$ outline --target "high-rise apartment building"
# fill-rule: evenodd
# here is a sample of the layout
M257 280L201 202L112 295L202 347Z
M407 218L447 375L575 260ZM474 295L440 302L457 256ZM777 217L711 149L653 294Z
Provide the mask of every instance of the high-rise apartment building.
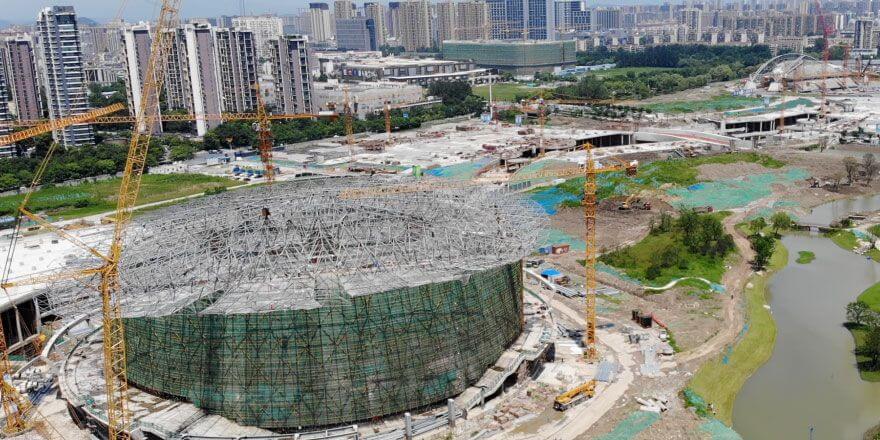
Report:
M258 55L261 60L268 60L270 55L268 42L278 38L284 34L284 26L282 18L275 16L261 15L263 16L252 16L236 17L232 18L232 27L238 28L252 32L255 40Z
M189 82L189 63L187 52L186 36L183 28L165 30L170 41L164 62L165 82L164 80L165 102L166 108L170 110L182 109L192 112L192 88Z
M596 8L591 11L591 31L601 31L615 29L619 29L621 26L621 17L620 10L615 8Z
M143 100L143 88L146 78L151 49L151 32L149 24L143 23L123 29L122 37L126 68L127 73L126 78L129 107L136 116L140 113ZM156 121L150 131L155 134L162 132L161 122ZM158 96L154 96L150 102L155 103L157 112L159 103ZM139 128L144 131L144 126Z
M686 26L691 34L695 34L698 39L702 32L702 10L695 8L683 8L679 13L679 17L678 22Z
M224 112L237 113L250 112L255 110L257 106L256 86L258 79L258 46L256 33L247 30L219 28L215 30L216 45L217 49L218 74L221 88L221 107ZM270 40L265 43L268 50L267 60L271 59Z
M393 1L388 4L387 20L386 23L388 31L388 36L398 39L399 38L400 20L400 6L401 2L397 1Z
M10 134L11 130L8 126L1 125L12 120L9 110L8 103L10 99L8 85L6 77L6 71L7 59L4 52L0 49L0 136L4 136ZM12 156L15 150L15 145L5 145L0 148L0 158Z
M211 114L221 114L222 106L220 78L217 74L216 44L212 27L208 24L187 24L184 28L188 66L189 80L192 96L192 110L196 117L196 131L199 136L204 136L208 130L214 128L220 124L219 119L208 120L202 115Z
M8 91L11 95L11 101L14 105L14 112L20 120L27 120L40 119L44 117L44 112L32 39L27 36L17 36L6 40L1 50L5 53L7 62L6 66Z
M480 0L458 2L456 9L457 26L455 38L459 40L477 40L488 39L490 36L490 27L489 8L487 2Z
M853 49L858 50L873 50L877 48L877 43L874 37L874 20L869 17L864 17L855 20L855 24L853 38Z
M47 96L49 115L50 119L57 119L89 111L88 92L84 72L80 37L76 14L72 6L54 6L41 9L37 19L37 28L39 43L39 57L43 83ZM94 135L92 127L86 124L78 124L56 131L53 135L56 141L62 142L65 147L94 144Z
M374 24L376 35L376 42L377 46L383 46L386 42L387 29L386 26L385 9L381 3L377 2L364 2L364 16L369 19L372 19Z
M311 36L315 41L322 42L329 41L333 35L333 22L329 7L326 3L309 3L309 13L311 29Z
M312 84L309 61L308 44L307 38L295 35L287 35L271 42L273 74L275 81L276 111L284 113L308 113L313 111L311 95Z
M334 20L342 20L354 18L356 15L357 10L354 2L350 0L335 0L333 14Z
M399 32L399 40L402 46L408 51L415 51L419 49L431 47L430 9L427 0L408 0L399 4L399 17L400 21Z
M576 34L580 32L586 32L590 31L590 10L586 8L584 0L555 0L554 8L555 10L555 21L557 33L567 35Z
M374 51L378 49L376 34L375 24L373 20L365 17L358 17L349 19L340 19L336 21L336 38L338 50Z
M456 14L456 4L451 0L445 0L432 5L434 9L434 24L433 29L436 40L434 45L441 48L443 40L456 40L456 32L458 25Z

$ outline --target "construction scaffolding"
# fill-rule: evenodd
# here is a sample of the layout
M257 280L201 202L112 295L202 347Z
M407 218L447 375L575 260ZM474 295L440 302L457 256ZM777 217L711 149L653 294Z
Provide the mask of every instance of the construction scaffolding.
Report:
M428 405L458 394L481 377L523 329L521 259L538 245L547 220L536 205L503 190L475 187L340 197L342 191L391 183L387 179L333 178L279 183L269 191L258 188L223 194L158 211L138 220L127 240L120 270L129 381L147 390L187 400L202 408L245 425L273 428L331 425L369 419ZM46 312L72 317L98 307L97 298L77 281L55 284L46 291Z

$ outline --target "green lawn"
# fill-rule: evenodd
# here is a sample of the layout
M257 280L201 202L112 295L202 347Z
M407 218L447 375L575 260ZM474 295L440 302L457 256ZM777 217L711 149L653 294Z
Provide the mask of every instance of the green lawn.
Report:
M749 279L751 287L744 288L744 296L746 301L748 329L724 362L724 355L720 355L703 365L687 386L715 406L718 419L728 425L732 423L732 412L735 399L745 381L762 365L771 357L775 342L776 327L769 309L765 309L767 284L772 273L784 267L788 261L788 251L778 242L767 271L762 276L754 275Z
M802 264L807 264L815 260L815 253L808 251L798 251L798 257L796 260L797 263Z
M524 95L535 96L539 95L542 90L549 94L551 90L532 87L528 87L524 85L516 83L501 83L492 85L493 100L498 101L514 101L517 96ZM485 99L489 98L489 85L481 85L473 87L473 94L481 97Z
M655 103L642 106L654 112L665 113L687 113L711 111L723 111L753 107L761 105L763 101L761 98L734 96L730 94L722 94L708 99L696 101L680 101L664 103Z
M120 179L112 179L95 183L87 183L71 186L57 186L39 190L31 197L29 205L31 211L44 212L54 219L71 219L115 210ZM139 196L137 200L138 205L152 203L201 193L210 188L235 186L241 183L231 179L195 174L177 174L155 175L148 174L143 176ZM9 196L0 197L0 215L10 215L14 214L24 195Z
M864 291L858 296L858 300L867 303L871 309L877 312L880 312L880 283L878 283L873 285Z

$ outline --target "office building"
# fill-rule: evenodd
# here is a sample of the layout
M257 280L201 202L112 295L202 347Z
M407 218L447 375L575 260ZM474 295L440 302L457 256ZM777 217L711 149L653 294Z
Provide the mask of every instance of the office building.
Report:
M129 105L135 115L140 116L141 108L143 104L143 89L146 78L151 50L151 32L149 24L142 23L123 30L122 36L124 53L125 55L127 92ZM157 120L151 127L150 131L155 134L162 132L161 122ZM156 107L152 111L159 112L158 90L150 101ZM147 114L150 114L151 110L147 109ZM144 130L143 126L139 129Z
M443 51L443 59L448 60L465 60L470 61L483 68L492 68L511 73L529 75L539 72L551 72L557 67L573 66L576 61L576 46L574 40L558 41L502 41L450 41L444 42Z
M336 22L336 36L338 49L343 50L374 51L378 49L375 22L371 19L362 17L347 19L338 19Z
M222 28L215 31L217 54L218 75L221 89L221 105L223 112L232 113L253 112L257 106L257 100L256 87L258 75L258 46L256 33L242 29L234 29ZM270 49L266 59L272 55ZM267 40L267 49L270 46Z
M408 51L415 51L426 48L430 48L432 44L430 25L431 20L429 5L427 0L408 0L399 4L399 43Z
M372 19L374 24L376 36L376 42L377 46L385 45L387 33L385 13L385 9L381 3L375 2L364 2L364 16L369 19Z
M349 0L335 0L334 5L333 16L335 21L349 19L354 18L356 15L357 9L353 1Z
M89 111L88 91L83 68L82 50L76 14L72 6L52 6L40 11L37 21L39 44L38 54L42 73L42 79L47 96L49 115L50 119L57 119ZM86 124L77 124L52 133L55 139L66 147L94 144L94 135L92 127Z
M11 97L11 101L14 105L14 112L20 120L31 120L44 118L44 110L41 95L33 43L30 37L24 36L19 36L6 39L3 51L6 55L7 87Z
M262 60L269 60L269 53L268 42L279 37L284 34L283 25L281 17L263 15L259 16L235 17L231 19L233 28L238 28L252 32L256 45L258 58Z
M333 36L333 22L329 7L326 3L309 3L309 11L311 32L311 37L318 42L325 42L331 40Z
M273 76L275 81L276 111L284 113L312 113L311 86L311 75L309 62L308 43L307 38L296 35L286 35L271 42Z

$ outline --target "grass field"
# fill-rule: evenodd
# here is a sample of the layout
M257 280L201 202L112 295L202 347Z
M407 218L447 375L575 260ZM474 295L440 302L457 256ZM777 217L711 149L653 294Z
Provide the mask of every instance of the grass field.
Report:
M719 284L724 271L725 258L712 258L692 252L680 245L675 232L671 232L647 236L639 242L629 247L603 255L600 260L605 263L623 271L628 275L649 285L662 286L675 279L686 277L701 277ZM648 268L656 263L658 256L670 248L678 249L678 257L687 262L686 267L676 266L662 268L660 275L650 280L647 275Z
M830 239L841 248L851 251L855 249L858 245L858 240L856 236L853 232L846 230L837 230L837 231L826 233L825 236ZM867 251L865 255L869 257L875 261L880 262L880 250L873 247Z
M732 411L736 396L748 378L772 356L776 335L776 327L770 311L765 308L767 283L772 273L784 267L788 261L788 251L778 242L767 271L761 276L755 275L750 278L751 287L746 287L743 293L746 300L748 329L729 355L726 363L721 355L703 365L690 382L689 388L715 406L718 419L728 425L732 423Z
M729 94L723 94L708 99L696 101L682 101L663 103L648 104L643 107L655 112L676 114L677 113L689 113L711 111L723 111L746 108L757 106L764 102L761 98L735 96Z
M798 257L796 260L797 263L802 264L807 264L815 260L815 253L808 251L798 251Z
M776 169L783 167L784 163L769 156L751 152L741 152L737 153L726 154L684 159L666 160L652 162L639 170L639 177L661 184L670 183L684 187L698 183L697 177L699 173L697 167L704 164L729 164L741 162L756 163L767 168Z
M770 169L777 169L783 167L784 163L771 157L761 154L749 152L739 152L737 153L691 158L656 161L638 169L638 174L634 180L626 176L622 172L606 173L600 174L597 178L598 183L597 196L600 200L615 194L618 189L625 188L627 192L643 189L650 190L667 183L683 187L699 183L697 167L704 164L728 164L740 162L756 163ZM583 194L584 177L577 177L556 185L561 190L582 198ZM534 191L541 190L537 187Z
M113 179L94 183L87 183L71 186L60 186L42 189L36 192L31 198L29 206L32 211L46 213L54 219L71 219L106 212L115 209L117 195L120 179ZM147 174L143 176L137 203L139 205L157 202L201 193L211 188L236 186L242 184L234 180L197 174L178 174L156 175ZM10 215L14 213L24 196L22 195L0 197L0 215Z
M542 90L549 92L549 89L543 89L532 87L528 87L524 85L516 83L501 83L492 85L493 100L498 101L513 101L519 95L537 96ZM481 97L485 99L489 98L489 85L481 85L473 87L473 94Z
M858 300L867 303L870 308L876 312L880 313L880 283L878 283L873 285L864 291L858 296Z

